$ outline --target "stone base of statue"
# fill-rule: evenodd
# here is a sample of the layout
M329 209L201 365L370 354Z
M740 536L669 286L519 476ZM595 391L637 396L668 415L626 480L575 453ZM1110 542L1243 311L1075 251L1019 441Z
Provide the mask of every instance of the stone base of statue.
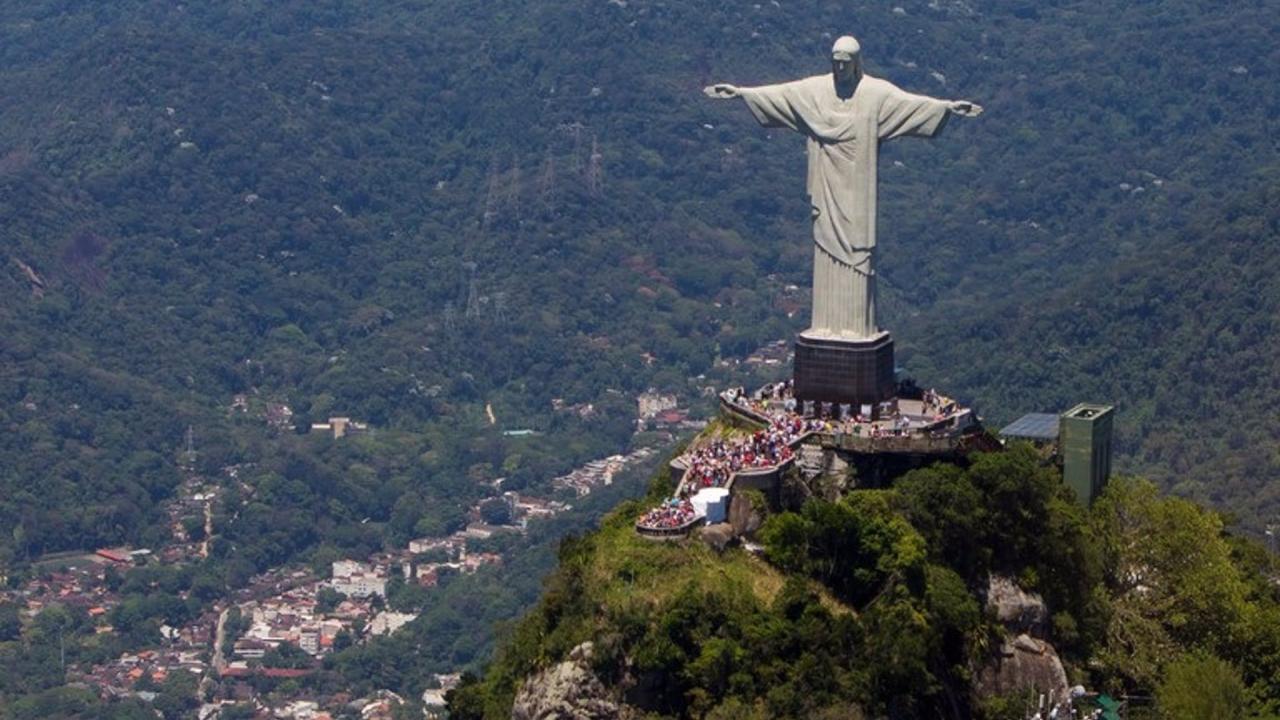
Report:
M887 331L870 338L858 339L833 338L799 333L795 343L794 372L794 395L797 400L818 403L847 404L856 412L862 405L871 405L874 413L880 403L893 398L896 393L894 369L893 340Z

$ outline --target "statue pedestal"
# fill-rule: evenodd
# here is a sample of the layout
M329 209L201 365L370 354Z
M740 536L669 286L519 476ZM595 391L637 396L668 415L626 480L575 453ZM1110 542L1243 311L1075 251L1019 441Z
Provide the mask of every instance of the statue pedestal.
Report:
M873 337L862 339L844 339L798 334L795 344L794 375L794 395L798 401L849 403L856 413L858 407L864 404L876 405L895 396L896 390L894 371L893 342L888 331Z

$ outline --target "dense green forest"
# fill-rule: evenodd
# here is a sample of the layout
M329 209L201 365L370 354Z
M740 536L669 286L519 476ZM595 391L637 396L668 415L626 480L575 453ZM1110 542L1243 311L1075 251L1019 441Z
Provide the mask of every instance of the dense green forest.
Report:
M491 401L509 426L548 426L550 397L598 401L606 388L682 387L720 356L738 356L801 325L777 312L783 283L808 284L800 141L758 129L741 108L707 102L695 92L705 81L768 82L819 71L831 34L851 30L863 37L871 70L917 91L979 99L990 111L977 123L955 123L939 141L891 144L883 162L884 303L912 374L978 401L995 420L1027 408L1054 409L1082 396L1120 403L1126 458L1166 484L1227 505L1256 527L1266 510L1251 501L1276 464L1234 455L1276 431L1234 398L1275 405L1275 372L1242 325L1264 316L1277 296L1271 272L1227 295L1205 285L1236 266L1205 272L1186 263L1233 212L1235 241L1258 270L1271 259L1276 207L1252 192L1275 177L1275 17L1262 3L1081 6L1063 3L752 6L634 3L372 3L248 3L195 7L141 1L100 6L48 0L0 9L0 70L10 99L0 105L0 201L3 211L3 492L4 554L17 556L141 537L176 478L168 466L188 424L198 427L208 464L257 460L272 444L225 422L230 396L253 389L293 405L301 421L336 411L395 428L475 429L483 422L476 403ZM1210 305L1150 323L1142 308L1155 291L1170 293L1169 308ZM1078 332L1040 309L1064 313L1087 292L1094 306ZM1114 348L1116 374L1088 365L1089 348ZM453 457L433 477L484 459ZM469 454L441 436L444 454Z
M0 465L0 573L16 583L48 552L163 543L187 428L196 436L196 473L224 486L209 560L175 580L180 593L227 591L269 566L366 553L416 534L457 528L461 508L489 494L494 477L539 490L557 473L628 446L636 393L652 385L693 398L703 386L750 381L723 363L804 327L810 260L801 140L759 128L740 105L708 102L698 91L707 82L766 83L822 72L831 38L848 31L861 37L870 70L916 92L975 99L988 109L979 121L951 124L939 140L886 145L881 171L882 305L907 374L975 403L992 423L1086 399L1118 403L1121 464L1179 493L1210 501L1256 532L1275 514L1279 387L1273 333L1277 288L1277 15L1267 3L904 2L900 4L646 2L339 2L335 0L193 4L37 0L0 6ZM368 421L376 432L341 444L291 431L336 414ZM592 420L551 410L555 399L596 405ZM267 405L288 404L294 417L272 427L261 416ZM231 409L236 395L249 397L250 413Z
M510 718L515 694L582 642L594 643L590 667L607 689L601 694L635 717L776 718L1025 718L1026 697L974 692L983 667L999 654L1007 631L982 601L988 577L995 572L1043 594L1050 614L1050 633L1071 682L1134 699L1127 717L1237 719L1274 716L1280 706L1280 596L1275 587L1276 559L1260 543L1225 534L1221 516L1185 499L1163 495L1147 480L1117 477L1089 509L1077 503L1058 472L1025 444L1002 453L978 454L966 469L943 464L908 473L887 490L855 490L836 501L811 498L798 509L769 516L759 534L767 563L736 547L719 554L698 539L666 543L640 538L631 527L646 503L624 503L595 533L566 541L542 599L503 645L488 672L451 694L451 718ZM655 503L671 486L660 476L646 501Z
M1221 234L1225 215L1245 217L1230 231L1255 270L1273 258L1274 204L1251 192L1275 176L1276 147L1266 131L1276 109L1273 16L1260 4L1089 7L1023 3L778 7L581 3L383 3L357 9L338 3L247 3L199 8L135 1L110 8L51 0L0 10L0 69L11 99L0 106L5 262L3 299L5 521L23 536L0 540L15 555L138 538L175 478L168 465L187 425L198 426L209 463L257 459L265 446L225 421L230 396L252 389L291 403L303 421L335 410L395 428L478 427L477 402L494 401L505 424L547 426L550 397L597 401L608 387L631 391L654 383L682 388L720 356L739 356L800 326L777 312L781 283L807 284L800 141L757 129L741 108L704 102L695 90L712 79L762 83L819 71L830 34L851 29L863 36L872 70L917 91L977 98L990 110L978 123L956 123L940 141L891 144L882 173L885 305L917 378L981 401L995 419L1089 395L1120 403L1128 458L1166 483L1215 499L1256 523L1263 509L1248 502L1276 465L1227 457L1274 431L1261 416L1210 411L1242 394L1272 406L1275 373L1240 324L1264 316L1277 295L1269 272L1234 295L1203 286L1235 266L1205 272L1176 261ZM1157 290L1171 294L1169 306L1211 305L1153 325L1131 301L1110 314L1100 305L1078 333L1038 311L1081 301L1064 293L1146 298ZM1035 353L1081 358L1088 347L1110 347L1127 378ZM1171 440L1190 434L1206 438L1192 451ZM1184 361L1142 362L1136 348ZM1233 334L1220 349L1206 344L1223 329ZM1212 363L1189 384L1186 366Z
M1166 481L1173 491L1231 511L1244 526L1259 535L1280 509L1280 442L1280 424L1275 410L1280 384L1272 359L1280 355L1276 322L1280 314L1280 261L1274 242L1280 235L1280 165L1246 177L1254 187L1197 214L1183 230L1142 257L1069 280L1032 306L1012 296L980 308L960 300L961 316L947 324L926 318L912 346L908 365L945 386L974 388L995 417L1012 418L1016 412L1066 408L1079 397L1116 398L1121 404L1118 445L1128 464ZM992 344L1000 344L1001 353L988 354ZM940 349L926 352L926 342Z

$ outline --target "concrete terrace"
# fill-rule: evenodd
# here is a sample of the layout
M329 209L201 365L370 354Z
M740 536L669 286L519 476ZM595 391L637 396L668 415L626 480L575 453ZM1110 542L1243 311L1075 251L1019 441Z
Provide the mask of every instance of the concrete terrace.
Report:
M815 417L802 415L790 393L789 382L767 385L750 395L738 388L720 394L720 416L749 431L729 438L703 434L685 453L671 461L671 468L681 475L674 497L639 518L634 527L640 534L657 538L683 537L706 519L695 510L691 516L683 504L703 488L726 488L731 496L736 487L776 490L783 477L797 462L805 446L861 455L891 455L942 458L982 448L982 428L970 408L930 390L920 398L895 398L883 407L876 420L855 415Z

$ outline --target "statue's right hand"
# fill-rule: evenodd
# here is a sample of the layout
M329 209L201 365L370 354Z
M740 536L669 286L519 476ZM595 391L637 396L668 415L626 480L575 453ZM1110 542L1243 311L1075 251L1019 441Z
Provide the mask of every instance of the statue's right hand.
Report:
M704 94L713 98L724 99L739 97L739 90L735 85L724 83L717 84L708 86L703 89Z

